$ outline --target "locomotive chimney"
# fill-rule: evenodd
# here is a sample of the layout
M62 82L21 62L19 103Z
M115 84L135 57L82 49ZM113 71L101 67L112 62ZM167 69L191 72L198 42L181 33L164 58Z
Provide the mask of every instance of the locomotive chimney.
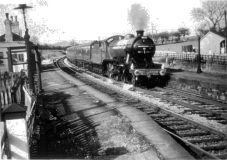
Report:
M144 30L137 30L136 33L137 31L137 36L143 36L144 32Z

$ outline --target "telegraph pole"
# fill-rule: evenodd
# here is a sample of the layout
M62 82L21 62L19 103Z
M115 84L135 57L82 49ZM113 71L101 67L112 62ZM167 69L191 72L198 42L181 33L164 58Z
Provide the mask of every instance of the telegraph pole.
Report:
M26 48L27 54L27 64L28 78L29 88L32 94L36 93L35 92L34 83L34 73L32 61L31 45L29 40L30 38L28 31L26 20L25 10L33 7L28 6L25 4L21 4L16 8L15 9L23 10L22 11L24 20L25 28L25 36L24 36Z

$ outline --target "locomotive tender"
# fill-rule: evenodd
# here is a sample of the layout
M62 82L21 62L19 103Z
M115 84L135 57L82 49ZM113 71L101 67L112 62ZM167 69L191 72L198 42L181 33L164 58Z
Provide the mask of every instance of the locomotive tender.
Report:
M155 45L152 39L147 36L143 36L144 30L139 30L136 37L131 34L125 36L118 35L110 37L102 41L94 41L90 43L69 47L66 51L66 55L69 61L74 64L80 67L84 67L104 75L111 78L118 80L122 80L126 82L132 82L133 85L137 85L139 83L145 83L144 80L149 83L156 83L157 80L161 80L165 75L166 71L163 65L159 64L153 63L152 59L155 53Z

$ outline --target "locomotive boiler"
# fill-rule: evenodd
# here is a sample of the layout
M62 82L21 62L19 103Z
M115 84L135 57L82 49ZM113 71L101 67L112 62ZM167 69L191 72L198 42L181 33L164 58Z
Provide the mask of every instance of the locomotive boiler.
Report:
M155 53L155 45L153 41L150 37L143 35L144 31L142 30L137 31L137 36L130 34L123 36L119 35L113 36L101 41L94 41L90 43L71 47L67 49L66 53L69 60L73 63L78 66L82 66L116 80L122 80L126 82L130 82L136 85L139 83L155 83L156 80L160 80L166 73L164 68L161 64L157 64L152 61L152 59Z

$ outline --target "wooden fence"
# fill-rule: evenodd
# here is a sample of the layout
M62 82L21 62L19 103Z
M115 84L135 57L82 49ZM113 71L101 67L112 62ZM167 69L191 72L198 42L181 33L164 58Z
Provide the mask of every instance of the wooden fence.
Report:
M1 105L0 112L0 124L1 132L0 136L1 144L0 148L1 150L0 159L7 159L10 151L9 150L9 146L7 138L5 122L3 121L2 120L2 112L4 109L6 107L13 103L17 103L19 104L24 103L24 95L22 90L22 86L24 82L24 77L25 79L23 72L18 73L4 72L5 73L0 73L0 107Z
M192 52L184 53L186 52L180 53L165 51L157 51L155 55L155 57L164 57L170 59L179 60L183 61L196 62L197 60L197 56L198 54L193 52L192 54ZM216 64L227 65L227 54L225 55L210 55L206 54L208 55L201 55L202 64L203 63Z
M2 108L6 105L8 105L14 103L23 103L22 96L22 88L23 80L24 80L22 76L23 76L22 72L20 73L10 73L6 72L4 73L0 73L0 100L1 108Z

